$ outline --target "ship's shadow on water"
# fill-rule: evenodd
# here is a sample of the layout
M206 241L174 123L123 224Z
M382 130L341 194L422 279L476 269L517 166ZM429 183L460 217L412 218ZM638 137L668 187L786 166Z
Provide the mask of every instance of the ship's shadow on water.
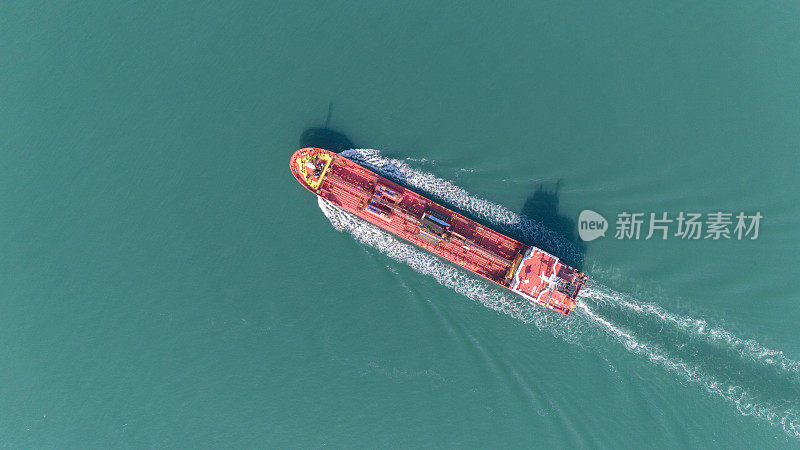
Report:
M566 263L580 270L583 266L586 244L578 238L574 219L559 213L559 182L553 190L548 190L542 184L528 197L519 213L523 222L531 222L546 229L548 233L533 233L537 235L548 235L540 239L531 236L526 227L518 227L499 224L481 218L436 195L434 200L446 207L463 215L489 228L494 229L528 245L538 247L556 256ZM300 148L311 147L322 148L339 153L346 150L360 148L345 133L327 127L327 119L324 127L312 127L303 131L299 140ZM420 191L408 184L404 168L396 166L391 172L391 179L409 189ZM402 155L388 154L383 156L401 161L405 159ZM469 186L461 186L468 190Z
M537 222L557 236L556 242L564 242L568 244L563 250L564 245L558 245L545 242L539 243L521 241L529 245L535 245L556 256L576 269L581 270L583 266L586 249L586 243L579 238L577 234L576 222L570 217L559 214L559 203L558 190L560 186L559 181L553 191L546 190L541 184L534 193L528 197L521 210L520 215Z
M303 131L300 137L299 142L300 149L309 147L320 148L339 153L345 150L358 148L346 134L335 130L329 127L333 111L333 102L329 102L324 126L320 127L312 127Z
M300 148L312 147L321 148L339 153L347 149L357 148L355 144L344 134L327 127L313 127L305 130L301 135L299 142Z

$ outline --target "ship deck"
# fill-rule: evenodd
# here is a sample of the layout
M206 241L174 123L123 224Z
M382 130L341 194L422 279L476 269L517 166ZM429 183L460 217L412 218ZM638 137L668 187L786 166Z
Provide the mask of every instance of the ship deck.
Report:
M495 282L503 284L518 254L525 250L527 246L502 234L481 225L385 178L379 176L357 164L343 157L336 157L320 187L318 195L371 222L415 244L431 251ZM452 236L448 241L429 242L419 237L420 225L419 221L423 214L432 208L449 215L452 219L449 229ZM400 201L392 205L393 213L388 221L364 211L364 206L373 195L377 184L382 185L399 193Z

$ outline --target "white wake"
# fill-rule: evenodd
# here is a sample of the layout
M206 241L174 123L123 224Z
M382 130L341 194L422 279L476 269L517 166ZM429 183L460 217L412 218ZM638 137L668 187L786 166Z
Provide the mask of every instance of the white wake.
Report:
M709 392L729 401L743 415L757 417L781 428L792 437L800 437L800 419L798 399L768 400L731 380L730 376L704 370L700 361L690 361L668 351L663 346L602 315L593 305L622 310L659 321L664 326L670 326L690 334L695 338L725 346L739 355L742 359L777 371L796 382L800 369L800 362L788 358L783 352L767 348L752 339L743 339L720 327L711 326L706 320L674 314L652 303L639 301L592 281L582 290L579 305L568 318L528 303L523 298L472 275L424 250L412 245L320 198L319 207L337 230L347 232L359 241L374 248L420 273L433 277L437 282L490 308L547 331L567 341L581 344L597 340L591 338L598 330L618 342L634 355L640 356L687 381L699 384ZM463 211L493 224L512 227L534 242L545 242L568 253L577 251L572 244L536 222L489 201L471 196L466 190L433 175L413 168L403 161L383 157L377 150L346 150L343 155L387 177L455 206Z

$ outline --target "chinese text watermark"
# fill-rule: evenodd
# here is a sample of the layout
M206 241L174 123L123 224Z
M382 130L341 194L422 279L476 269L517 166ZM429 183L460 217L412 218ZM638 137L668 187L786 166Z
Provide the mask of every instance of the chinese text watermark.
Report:
M614 239L622 240L656 239L665 240L671 237L687 240L709 239L714 240L729 239L742 240L747 239L754 240L758 238L760 222L763 217L761 213L747 214L741 211L737 214L719 211L710 213L684 212L671 216L666 212L656 213L631 213L623 211L616 216ZM579 215L578 229L581 240L590 241L606 235L608 223L600 214L590 210L585 210Z

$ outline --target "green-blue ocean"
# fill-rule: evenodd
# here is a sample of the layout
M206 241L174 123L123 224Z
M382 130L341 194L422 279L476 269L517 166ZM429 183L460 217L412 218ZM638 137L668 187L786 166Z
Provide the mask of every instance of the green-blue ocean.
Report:
M800 3L789 1L536 1L526 2L167 1L3 2L0 6L0 448L796 448L800 446L800 231ZM328 147L465 215L579 266L590 278L569 317L543 309L326 204L298 184L289 171L289 156L302 146ZM717 214L732 214L729 236L688 238L677 233L679 213ZM608 221L606 236L588 242L578 238L578 215L592 209ZM639 239L614 233L621 214L641 213L645 222ZM739 238L734 231L739 213L761 216L758 230ZM664 240L659 230L647 240L650 213L673 220Z

